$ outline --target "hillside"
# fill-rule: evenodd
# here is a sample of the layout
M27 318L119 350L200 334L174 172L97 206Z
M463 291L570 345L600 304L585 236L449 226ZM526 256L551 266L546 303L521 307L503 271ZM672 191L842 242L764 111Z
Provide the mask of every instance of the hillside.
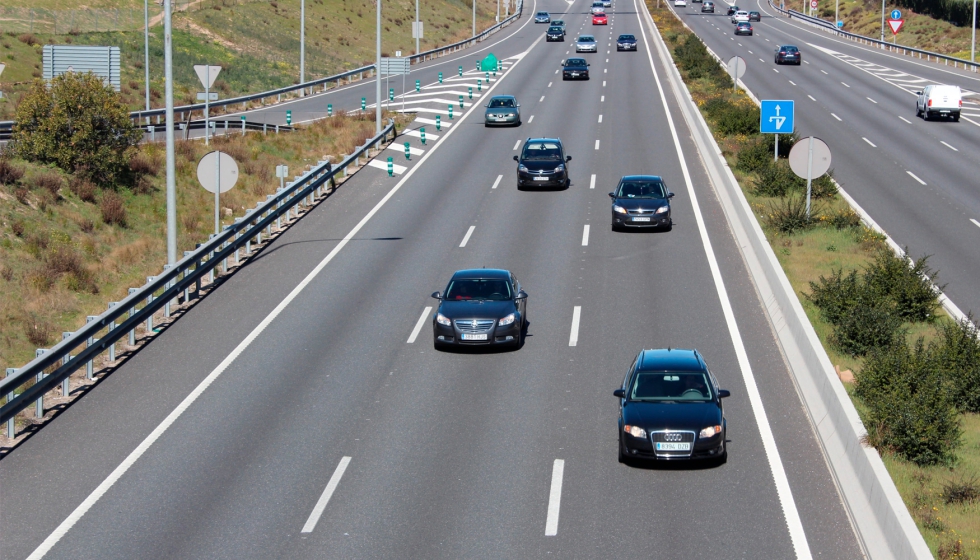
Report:
M193 71L193 64L217 64L224 68L215 85L222 98L299 83L299 37L300 1L179 0L174 18L174 49L175 97L177 103L192 103L200 85ZM68 0L6 0L0 8L0 61L8 66L0 77L4 99L0 101L0 120L12 118L19 96L41 72L43 44L115 45L122 49L122 93L124 101L135 110L144 107L143 34L143 4L129 0L98 0L76 10ZM374 59L374 4L369 0L306 0L306 78L310 79L367 64ZM427 0L420 4L420 16L425 25L421 49L426 50L471 36L471 3L458 0ZM415 52L411 31L415 5L411 0L383 3L382 49L387 54ZM151 107L162 107L163 73L162 13L159 5L151 2L150 68L151 72ZM493 0L477 0L477 28L483 29L493 24L497 6Z

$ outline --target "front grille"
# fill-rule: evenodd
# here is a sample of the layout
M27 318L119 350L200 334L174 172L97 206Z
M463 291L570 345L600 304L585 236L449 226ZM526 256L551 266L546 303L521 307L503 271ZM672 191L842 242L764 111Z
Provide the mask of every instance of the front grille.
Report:
M649 435L653 444L655 454L660 457L686 457L691 455L695 440L695 433L692 431L680 431L664 430L666 431L653 432ZM679 451L657 451L656 446L657 442L686 443L690 443L690 449Z
M485 332L491 329L494 324L494 320L480 319L468 319L466 320L457 320L455 323L461 332L470 333L474 333Z
M628 214L634 216L646 216L653 215L656 211L656 209L639 209L635 210L628 210Z

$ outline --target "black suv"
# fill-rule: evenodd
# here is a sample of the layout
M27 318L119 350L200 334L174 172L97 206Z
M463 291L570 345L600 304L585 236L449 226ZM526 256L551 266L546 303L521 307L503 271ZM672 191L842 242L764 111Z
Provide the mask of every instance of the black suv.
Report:
M573 159L565 154L561 140L556 138L527 138L519 156L515 155L514 160L518 162L517 173L517 186L519 190L528 187L548 187L567 188L570 184L567 163Z

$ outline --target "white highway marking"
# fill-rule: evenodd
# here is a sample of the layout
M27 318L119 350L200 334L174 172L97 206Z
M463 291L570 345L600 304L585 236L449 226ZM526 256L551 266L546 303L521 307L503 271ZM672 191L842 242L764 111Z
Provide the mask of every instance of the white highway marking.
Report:
M766 62L761 58L758 60L761 62Z
M602 84L603 87L606 87L606 81L604 80Z
M909 124L911 124L911 121L910 121L903 117L904 116L899 115L898 117L905 122Z
M404 155L404 145L400 145L392 143L385 149L393 150L398 152ZM425 150L420 149L409 146L409 151L410 155L423 155Z
M534 116L533 114L529 119L528 122L529 123L533 122Z
M951 149L958 152L959 150L953 146L944 141L941 141L942 144Z
M404 130L402 134L407 136L411 136L419 138L421 137L420 131L415 129L407 129L409 130ZM439 135L430 132L426 132L427 139L435 140L439 138Z
M971 217L970 221L975 225L979 227L980 227L980 221L979 223L976 219L972 219Z
M328 503L340 481L351 459L349 456L344 456L341 460L328 482L324 491L320 497L303 527L300 533L308 533L312 532Z
M588 246L589 236L590 231L590 227L589 223L584 225L582 240L582 246Z
M810 63L807 61L805 60L803 61L804 63L809 65Z
M465 247L467 243L475 229L475 225L471 225L464 236L459 246L461 248Z
M595 187L596 179L596 175L594 174L591 175L590 184L590 189L594 189Z
M432 309L431 305L424 308L424 310L417 322L410 335L407 341L408 345L414 343Z
M570 334L569 342L568 346L577 346L578 338L578 334L580 322L581 306L574 306Z
M907 171L908 176L909 175L918 182L922 185L926 185L926 183L921 179L913 173L911 171Z
M600 114L598 118L598 123L602 123L602 115Z
M789 83L792 85L796 86L797 84L791 80L789 80Z
M820 71L824 74L827 75L829 74L825 71L821 69Z
M367 166L374 168L380 169L387 172L387 162L373 159L367 163ZM392 163L393 174L399 175L405 172L407 168L401 165Z
M808 96L812 101L816 101L816 100L813 96L808 94Z
M607 63L608 63L609 59L608 58L604 61Z
M604 68L604 73L607 73L608 71L608 69Z
M749 50L748 53L750 54L754 54L753 51Z
M876 149L876 145L868 139L866 137L862 137L863 140L872 147L875 147Z
M773 68L774 72L779 73L779 70L775 68Z
M553 82L549 82L548 86L549 88L552 87Z
M539 98L539 104L541 101L542 103L545 98L545 96L541 96L540 100Z
M604 95L602 95L600 99L600 102L604 102Z
M502 179L502 175L498 175L496 179L493 184L492 189L496 189L501 181Z
M554 73L557 74L559 73L559 69L556 69Z
M798 560L812 560L812 556L788 479L772 431L740 332L717 260L709 237L682 146L654 60L648 41L646 47L649 64L657 85L661 104L664 109L678 160L680 164L702 242L738 361L747 394L764 447L764 453L769 465L789 534ZM637 14L641 13L636 0L633 5ZM647 40L646 28L641 25L641 31Z
M831 113L831 114L836 120L841 121L843 120L834 113Z
M425 124L435 125L436 121L435 120L422 117L417 117L414 122L419 122ZM445 122L441 122L441 127L451 127L452 123Z
M561 495L564 465L564 460L560 459L555 459L553 466L552 478L550 490L545 532L545 536L555 536L557 532L560 508Z
M520 138L515 144L513 150L517 150L520 145L521 141Z
M595 150L598 150L600 145L600 141L598 138L595 143Z
M866 97L867 99L873 103L877 104L878 102L873 99L869 97Z
M844 82L841 82L841 84L848 88L852 87L850 86Z

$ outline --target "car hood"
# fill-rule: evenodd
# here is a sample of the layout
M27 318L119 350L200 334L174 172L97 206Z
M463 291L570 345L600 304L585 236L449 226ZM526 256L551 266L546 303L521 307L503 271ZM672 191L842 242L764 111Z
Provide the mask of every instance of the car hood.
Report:
M674 403L626 401L622 407L623 423L629 425L634 425L642 427L648 431L654 431L662 429L699 431L707 426L720 425L722 421L722 409L714 402L683 402Z
M470 300L442 301L439 307L439 312L450 319L499 319L517 310L514 302L510 300L500 301Z
M655 210L661 207L669 204L668 199L655 199L645 198L641 199L631 198L614 198L614 204L623 207L624 209L632 211L641 209L648 210Z
M535 171L552 171L562 164L561 160L554 159L549 160L522 160L520 163L524 165L528 170Z

